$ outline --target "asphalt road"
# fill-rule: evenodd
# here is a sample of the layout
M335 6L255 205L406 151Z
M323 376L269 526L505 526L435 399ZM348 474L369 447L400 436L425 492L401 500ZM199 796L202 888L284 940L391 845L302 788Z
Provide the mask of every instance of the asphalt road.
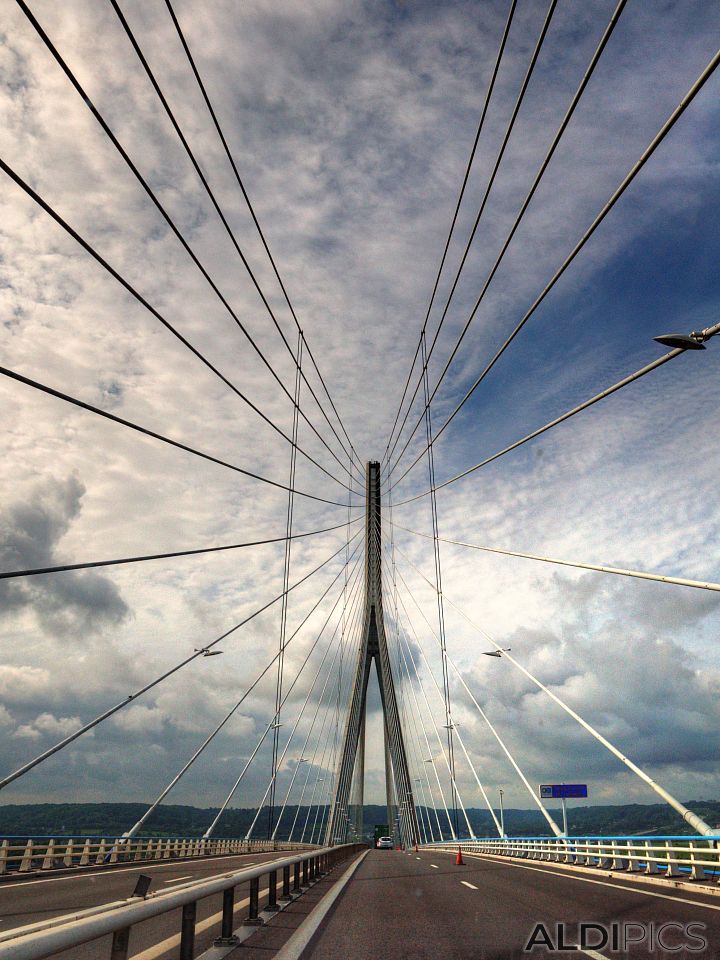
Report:
M584 960L588 957L621 960L653 957L668 960L717 960L720 956L720 897L625 881L615 882L600 874L571 873L539 863L467 858L464 866L455 866L453 855L437 852L408 853L371 850L302 955L302 960L426 960L541 960ZM580 922L601 924L612 938L612 923L616 923L616 950L611 939L602 950L598 945L603 932L590 931L586 951L578 950ZM544 923L550 942L524 951L539 923ZM566 924L562 950L555 925ZM623 944L623 936L638 939L644 935L644 942ZM651 931L668 949L649 942ZM683 929L685 924L695 924L687 934Z
M122 867L0 884L0 930L5 930L66 914L77 910L127 898L132 894L138 875L143 874L152 877L151 891L170 890L177 883L221 874L293 854L288 852L256 853L209 859ZM130 956L142 960L175 960L180 939L180 909L135 926L131 934ZM221 894L198 902L198 919L196 937L196 952L206 949L219 934L221 903ZM110 939L106 938L56 955L63 960L93 960L110 955ZM238 924L246 914L249 884L236 887L236 915ZM261 878L261 894L265 886Z

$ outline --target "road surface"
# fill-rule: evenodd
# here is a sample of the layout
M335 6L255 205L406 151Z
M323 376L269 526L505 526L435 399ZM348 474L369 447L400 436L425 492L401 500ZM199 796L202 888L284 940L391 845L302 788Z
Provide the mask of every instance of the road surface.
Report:
M536 862L465 858L465 866L456 866L452 854L425 851L413 853L371 850L303 953L301 960L502 960L607 958L615 960L655 957L670 960L717 960L720 956L720 897L627 881L614 882L601 874L573 873ZM613 920L617 925L617 950L596 947L603 932L590 931L587 951L559 949L557 923L566 923L563 947L578 946L578 924L583 921L607 926L611 937ZM554 949L538 945L524 952L535 931L538 944L545 936L536 929L542 922ZM651 929L669 949L647 947ZM638 938L644 933L646 940L622 949L622 935ZM685 924L695 924L687 935L682 928ZM694 949L676 949L682 941ZM703 937L709 944L702 949Z

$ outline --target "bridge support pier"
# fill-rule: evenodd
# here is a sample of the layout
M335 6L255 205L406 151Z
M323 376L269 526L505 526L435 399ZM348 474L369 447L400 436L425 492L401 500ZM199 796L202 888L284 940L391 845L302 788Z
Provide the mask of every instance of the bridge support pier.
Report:
M381 567L382 540L381 532L380 464L376 460L367 463L366 481L365 607L362 638L350 698L325 841L328 845L345 841L348 828L348 804L366 707L367 687L371 668L374 663L377 674L383 711L386 743L386 786L389 823L388 830L393 831L392 794L394 788L398 809L403 812L398 822L398 829L406 846L421 841L392 671L384 626Z

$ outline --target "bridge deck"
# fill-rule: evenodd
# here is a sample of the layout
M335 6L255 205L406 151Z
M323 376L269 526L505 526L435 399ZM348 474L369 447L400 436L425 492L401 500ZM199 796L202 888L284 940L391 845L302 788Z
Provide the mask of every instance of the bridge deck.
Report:
M151 891L169 889L184 880L197 880L285 856L281 853L255 853L241 855L163 863L130 865L20 881L15 880L0 884L0 930L6 930L129 897L140 873L152 877ZM135 926L132 931L130 943L130 957L139 960L176 960L180 938L180 909ZM220 931L220 897L212 897L198 902L198 924L196 938L196 953L208 948ZM57 956L64 960L96 960L110 956L110 937L65 951ZM236 887L236 915L238 924L247 913L248 883Z
M636 883L611 881L601 875L574 874L539 864L469 858L463 867L455 866L453 856L441 852L411 854L389 851L371 851L302 955L302 960L386 960L389 956L396 960L526 960L530 957L581 960L591 957L720 957L720 897ZM577 945L577 924L582 921L604 924L621 921L660 925L672 921L679 924L705 924L694 930L709 941L708 949L702 952L648 950L647 941L625 951L550 951L538 948L530 952L522 952L537 923L545 922L555 939L555 923L569 923L566 945ZM667 928L664 935L667 947L676 947L682 932L677 928ZM697 949L698 941L687 941Z

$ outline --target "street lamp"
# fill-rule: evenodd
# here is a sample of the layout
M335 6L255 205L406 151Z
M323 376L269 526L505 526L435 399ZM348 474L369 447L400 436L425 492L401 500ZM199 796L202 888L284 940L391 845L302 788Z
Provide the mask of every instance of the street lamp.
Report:
M505 838L504 817L503 797L504 793L503 789L499 789L500 801L500 809L501 831L502 837Z

